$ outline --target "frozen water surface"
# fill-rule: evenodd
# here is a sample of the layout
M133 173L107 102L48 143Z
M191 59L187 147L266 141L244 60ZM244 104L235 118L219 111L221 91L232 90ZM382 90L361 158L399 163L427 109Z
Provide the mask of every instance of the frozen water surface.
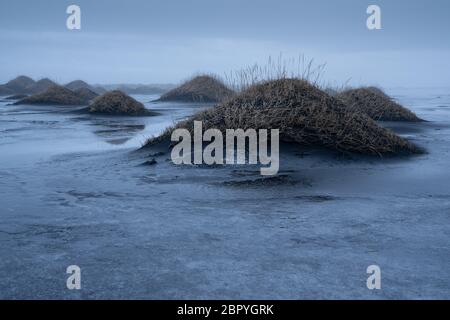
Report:
M167 126L205 106L163 103L150 105L151 96L135 96L150 108L159 110L161 116L146 118L109 117L81 115L66 107L8 106L6 100L0 103L0 298L7 299L101 299L143 298L156 299L334 299L415 299L450 298L450 89L397 89L389 91L399 100L430 122L415 124L384 123L389 127L427 149L429 154L406 158L385 159L341 157L319 150L303 150L294 146L283 146L280 177L261 180L258 168L246 166L208 167L179 167L170 163L168 154L149 156L158 150L135 151L149 136L159 133ZM373 264L381 266L383 290L371 291L366 288L366 267ZM66 287L66 267L74 264L81 267L82 290L69 291ZM140 164L153 157L157 160L157 165L145 166Z

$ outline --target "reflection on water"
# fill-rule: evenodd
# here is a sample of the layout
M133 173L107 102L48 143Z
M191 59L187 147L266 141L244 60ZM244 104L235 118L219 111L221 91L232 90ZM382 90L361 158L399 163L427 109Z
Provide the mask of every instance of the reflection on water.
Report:
M64 106L32 106L26 105L16 106L0 101L0 151L3 156L0 163L10 164L16 161L25 161L29 162L34 160L66 153L100 151L122 148L133 149L139 148L148 138L159 134L167 127L199 110L209 106L202 104L163 103L152 103L147 101L155 100L159 96L137 95L133 97L143 103L149 109L157 111L161 115L150 117L137 117L115 116L81 114L77 112L80 107Z
M110 144L116 145L120 145L124 144L146 128L145 122L142 120L132 120L122 119L118 120L104 119L93 119L91 125L94 129L93 133L97 136L102 138L106 142Z

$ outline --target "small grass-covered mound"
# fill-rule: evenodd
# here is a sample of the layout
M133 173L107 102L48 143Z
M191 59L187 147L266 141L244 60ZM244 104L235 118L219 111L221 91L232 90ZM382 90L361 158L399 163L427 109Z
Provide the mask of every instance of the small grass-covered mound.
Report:
M122 92L118 90L114 90L106 93L101 96L96 98L87 109L87 113L98 114L117 115L140 116L151 116L157 114L145 108L143 104Z
M58 85L54 85L49 87L45 92L33 95L20 100L13 104L18 105L22 105L26 104L31 105L86 105L88 101L87 101L72 91L64 87Z
M214 76L206 75L202 75L192 78L191 80L187 81L180 86L171 90L162 96L158 101L169 101L192 102L201 102L210 103L223 101L233 95L233 91L226 86L223 82Z
M73 91L76 95L82 99L87 102L94 100L95 98L99 96L97 93L87 88L80 88Z
M393 100L380 89L375 87L368 87L364 88L352 89L344 91L337 96L337 98L343 101L351 110L356 110L365 113L374 120L379 121L400 121L419 122L424 120L419 118L412 112L399 104Z
M321 146L341 152L350 152L371 155L397 154L404 153L410 154L422 152L419 148L387 129L380 127L373 120L363 113L350 111L344 103L303 80L295 79L281 79L254 85L231 99L210 109L201 112L169 129L161 136L148 140L149 145L169 139L173 130L177 128L184 128L193 131L193 121L202 121L204 130L211 128L220 129L224 134L226 129L279 129L281 141L297 143L303 145Z

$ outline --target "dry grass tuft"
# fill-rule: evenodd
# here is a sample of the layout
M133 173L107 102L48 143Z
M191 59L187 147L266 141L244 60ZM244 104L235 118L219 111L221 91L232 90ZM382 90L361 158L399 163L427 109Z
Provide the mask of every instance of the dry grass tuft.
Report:
M293 142L303 145L322 146L336 151L373 155L380 155L406 153L421 153L421 150L411 143L392 132L379 126L364 113L350 111L344 103L337 99L330 96L306 80L294 79L278 79L251 86L233 98L215 107L199 113L167 130L161 136L148 140L149 145L169 139L172 131L177 128L185 128L193 131L193 121L202 121L204 130L215 128L223 132L227 129L280 129L280 140L287 142Z
M205 102L209 103L222 101L232 96L235 93L225 85L217 76L211 75L199 75L185 82L180 86L171 90L162 96L158 101L172 101L195 102Z
M337 98L343 101L348 107L351 110L365 113L374 120L379 121L400 121L419 122L424 120L419 118L412 112L394 101L380 89L375 87L367 87L363 88L346 90L337 95Z
M225 79L228 86L237 92L241 92L253 86L270 81L273 81L281 79L302 79L316 86L320 86L326 65L325 63L321 64L316 64L314 59L306 59L305 55L299 55L298 57L290 58L284 58L282 54L281 54L276 58L269 57L266 63L260 64L257 63L239 70L233 71L225 75Z

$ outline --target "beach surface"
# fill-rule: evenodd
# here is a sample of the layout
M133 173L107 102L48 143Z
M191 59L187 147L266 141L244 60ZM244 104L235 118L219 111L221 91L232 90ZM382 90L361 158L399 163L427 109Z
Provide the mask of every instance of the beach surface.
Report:
M164 128L207 106L201 104L151 103L158 96L132 96L161 115L146 118L94 116L74 113L74 107L50 106L10 106L8 101L0 99L0 299L450 299L450 88L404 89L398 88L387 91L429 123L387 123L383 124L425 148L429 153L420 156L379 159L353 156L340 156L331 152L289 145L283 145L280 161L280 172L277 177L262 178L258 166L176 166L171 163L169 153L162 154L152 148L136 151L148 137L159 134ZM371 265L379 265L382 273L382 290L367 290L367 269ZM81 290L68 290L66 269L70 264L81 267ZM141 165L153 157L157 163L153 165Z

